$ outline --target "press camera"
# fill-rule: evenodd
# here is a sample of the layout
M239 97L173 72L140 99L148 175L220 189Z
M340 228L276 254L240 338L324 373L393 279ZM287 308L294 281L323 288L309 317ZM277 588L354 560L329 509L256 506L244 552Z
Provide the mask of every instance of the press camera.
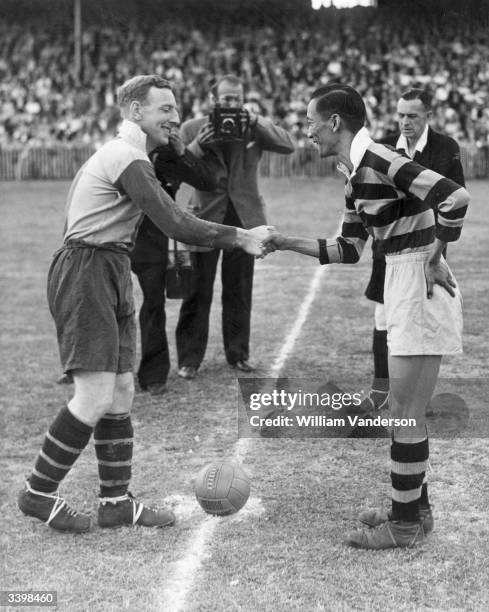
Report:
M249 113L243 108L226 108L216 105L211 112L210 119L214 129L215 138L219 140L228 141L236 141L243 140L250 123Z

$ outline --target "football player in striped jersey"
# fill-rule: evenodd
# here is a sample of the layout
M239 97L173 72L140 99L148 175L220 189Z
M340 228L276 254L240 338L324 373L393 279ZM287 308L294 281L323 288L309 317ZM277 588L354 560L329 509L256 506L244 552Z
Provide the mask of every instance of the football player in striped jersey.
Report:
M459 238L470 195L462 186L443 176L418 164L395 150L374 142L365 127L366 111L362 98L356 90L346 85L333 84L321 87L314 92L308 106L308 136L318 147L321 157L337 156L339 167L346 176L344 217L339 236L317 239L282 235L277 229L266 240L269 250L290 250L318 258L320 264L358 262L368 236L372 236L387 259L384 298L389 352L390 408L393 417L416 419L416 427L396 427L392 429L391 458L392 506L386 515L373 511L363 512L359 518L367 527L349 533L344 541L351 546L367 549L381 549L411 546L420 541L434 528L426 482L423 486L429 455L425 412L435 387L442 355L462 353L462 304L457 283L442 255L447 243Z

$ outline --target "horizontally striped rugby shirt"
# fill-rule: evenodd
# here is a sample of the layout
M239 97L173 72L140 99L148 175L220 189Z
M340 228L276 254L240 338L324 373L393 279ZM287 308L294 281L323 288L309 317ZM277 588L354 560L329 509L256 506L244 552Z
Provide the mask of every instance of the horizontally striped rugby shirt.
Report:
M399 254L421 249L432 243L436 237L445 242L455 241L459 238L469 199L467 191L456 183L434 172L423 167L389 147L374 142L363 127L352 141L350 156L354 170L349 177L346 168L340 168L348 177L345 187L346 207L340 236L336 237L341 263L357 263L369 234L378 242L382 253L389 254ZM433 207L438 209L438 217L436 224Z

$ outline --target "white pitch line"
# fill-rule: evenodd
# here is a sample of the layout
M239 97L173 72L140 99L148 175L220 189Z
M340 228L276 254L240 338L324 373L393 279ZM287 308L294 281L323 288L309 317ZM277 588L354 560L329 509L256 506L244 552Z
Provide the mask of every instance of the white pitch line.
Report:
M178 612L183 611L189 594L193 586L196 575L202 563L204 551L214 532L218 523L218 517L212 517L208 516L202 521L197 530L193 532L184 555L175 565L173 571L172 575L166 582L165 587L162 593L157 595L156 609L165 612Z
M172 575L166 580L164 589L156 593L156 610L163 612L184 612L187 599L192 590L198 571L201 567L207 545L220 521L219 517L206 517L193 532L183 557L175 563ZM306 320L320 286L321 278L326 266L317 268L309 286L308 292L300 306L298 314L277 356L270 369L269 378L277 378L292 350ZM240 438L234 446L233 456L235 460L243 461L250 443L250 438Z
M288 335L283 345L279 354L276 358L270 369L270 378L277 378L284 364L292 350L306 320L311 306L319 289L322 273L326 268L320 265L316 270L309 287L309 291L301 304L299 311L293 326Z

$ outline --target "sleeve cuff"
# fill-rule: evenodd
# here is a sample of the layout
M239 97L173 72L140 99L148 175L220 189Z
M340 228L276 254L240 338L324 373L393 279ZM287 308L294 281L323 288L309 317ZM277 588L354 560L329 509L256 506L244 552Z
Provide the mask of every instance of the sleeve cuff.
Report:
M216 235L211 244L212 248L217 249L232 249L236 247L237 241L237 231L236 227L232 226L227 226L223 225L215 224L216 228Z
M319 253L319 262L321 265L325 265L329 263L330 261L327 248L327 243L326 239L318 239Z
M437 224L435 232L436 238L444 242L453 242L459 239L461 232L461 227L451 228L445 227Z

